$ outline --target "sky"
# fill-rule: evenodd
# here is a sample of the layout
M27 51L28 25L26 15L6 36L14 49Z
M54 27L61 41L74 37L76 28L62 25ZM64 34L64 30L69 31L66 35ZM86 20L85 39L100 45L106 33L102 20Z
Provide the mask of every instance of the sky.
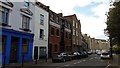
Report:
M55 12L57 13L61 13L62 12L64 16L76 14L78 19L81 21L81 28L82 34L88 34L88 36L92 37L93 39L93 37L97 39L108 39L107 35L106 37L104 33L104 29L107 27L105 23L106 22L106 18L107 18L105 14L106 14L107 11L108 13L109 7L109 1L111 0L37 0L44 4L51 7L50 8L50 9Z

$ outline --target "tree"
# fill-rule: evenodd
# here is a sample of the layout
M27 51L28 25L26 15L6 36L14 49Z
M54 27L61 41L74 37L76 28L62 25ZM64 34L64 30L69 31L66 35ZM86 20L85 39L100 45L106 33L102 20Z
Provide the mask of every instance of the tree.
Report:
M109 35L112 39L112 43L114 43L114 46L116 44L120 46L120 1L118 2L114 2L113 5L115 7L110 8L107 16L107 22L106 20L107 28L105 29L105 33L109 34Z

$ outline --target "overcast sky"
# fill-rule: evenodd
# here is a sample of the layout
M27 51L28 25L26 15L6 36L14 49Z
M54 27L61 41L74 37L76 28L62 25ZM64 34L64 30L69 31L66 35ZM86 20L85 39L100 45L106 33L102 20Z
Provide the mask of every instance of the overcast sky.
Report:
M80 18L81 24L81 29L83 34L85 34L85 33L91 36L92 37L98 38L101 39L107 39L107 38L104 34L104 30L106 27L106 23L105 25L106 18L105 13L108 11L109 7L109 0L38 0L42 3L48 6L50 6L50 9L57 13L61 13L62 12L64 16L69 15L76 14L78 18L79 20Z

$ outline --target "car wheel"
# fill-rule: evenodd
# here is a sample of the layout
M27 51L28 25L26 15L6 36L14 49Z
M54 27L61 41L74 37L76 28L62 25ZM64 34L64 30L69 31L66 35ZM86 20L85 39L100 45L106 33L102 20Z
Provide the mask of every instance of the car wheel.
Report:
M53 64L55 61L56 60L52 60Z
M67 60L63 59L63 63L64 62Z

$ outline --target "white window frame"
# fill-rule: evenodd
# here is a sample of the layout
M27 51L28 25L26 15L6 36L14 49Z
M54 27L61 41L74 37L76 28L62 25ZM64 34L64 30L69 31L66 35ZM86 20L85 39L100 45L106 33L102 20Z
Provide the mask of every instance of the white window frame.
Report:
M9 9L8 9L4 7L2 7L1 16L2 19L0 23L3 24L1 23L5 24L8 24L9 20Z
M44 30L42 29L40 29L40 30L39 34L40 32L39 37L41 40L44 40ZM41 35L41 30L42 30L42 34Z
M30 23L30 17L23 15L22 16L22 29L29 29ZM26 23L24 20L26 17Z
M43 25L44 25L44 15L42 14L40 14L40 24Z

